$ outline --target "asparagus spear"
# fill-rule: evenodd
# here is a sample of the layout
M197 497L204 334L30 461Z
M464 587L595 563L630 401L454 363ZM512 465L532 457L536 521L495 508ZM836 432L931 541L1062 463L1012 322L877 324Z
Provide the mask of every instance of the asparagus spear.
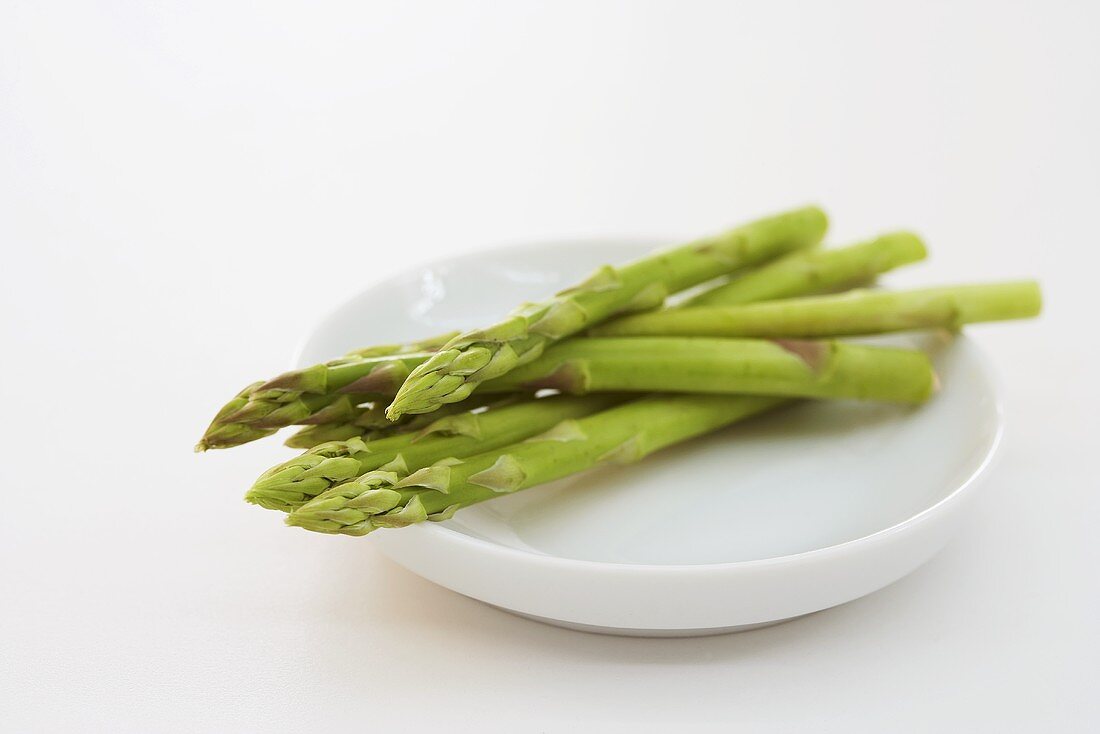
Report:
M375 401L367 405L360 406L355 417L348 421L323 423L304 426L289 437L283 444L291 448L309 449L323 443L347 440L355 437L370 440L414 429L417 422L405 419L419 416L406 416L396 422L392 422L385 418L385 402ZM455 412L476 407L470 404L472 400L454 405ZM423 422L420 427L427 424Z
M577 394L606 391L745 393L918 402L929 396L934 377L927 358L918 352L822 342L651 337L571 339L555 345L539 358L499 378L482 384L479 393L492 394L556 389ZM271 433L281 425L345 421L339 416L353 416L355 407L366 395L307 394L268 385L261 386L264 397L257 401L254 394L242 399L245 407L216 418L200 446L215 448L234 445ZM319 367L329 371L317 383L355 392L368 386L372 393L392 394L398 389L391 375L428 358L427 354L372 358L373 369L361 380L348 381L343 364L307 368L315 375ZM274 412L256 410L257 417L248 414L251 401L279 406ZM321 406L310 414L312 404Z
M726 337L819 337L882 333L913 329L939 327L957 329L969 323L1036 317L1041 307L1041 296L1038 284L1034 280L901 291L853 291L841 294L783 300L736 306L672 309L623 318L594 329L593 333L606 336L651 335Z
M586 397L556 396L529 400L499 407L493 407L482 413L463 412L437 418L421 431L404 433L368 442L358 438L321 445L264 473L244 497L248 501L272 509L288 511L337 483L346 481L383 467L399 470L404 473L422 468L442 459L490 450L516 442L546 430L564 420L585 416L622 401L623 397L612 395Z
M357 417L346 422L324 423L304 426L285 441L284 445L293 448L308 449L332 441L343 441L356 437L366 440L374 440L401 433L421 430L437 419L447 415L469 411L491 405L498 405L508 402L511 398L506 396L476 394L466 401L450 404L433 414L404 416L396 421L389 421L385 416L385 403L377 401L368 406L359 407Z
M737 277L729 283L706 291L683 303L679 307L740 305L747 303L836 291L870 281L877 275L903 265L923 260L927 254L924 244L917 235L907 232L892 232L868 241L834 249L798 251Z
M554 389L573 394L610 391L637 392L733 393L872 400L905 403L922 403L934 391L935 377L928 357L920 351L855 345L834 341L681 338L677 337L575 339L558 344L537 360L483 385L485 391Z
M522 442L462 459L445 460L404 476L399 471L372 471L351 482L338 484L295 510L287 517L288 524L323 533L364 535L380 527L398 528L426 520L439 521L449 518L460 508L577 473L603 462L631 462L661 448L698 436L786 402L778 398L739 396L656 396L638 400L582 418L565 420L544 433Z
M618 268L605 266L582 283L540 303L522 306L504 321L487 328L459 334L430 359L414 369L397 394L387 413L392 420L406 413L429 413L443 404L463 400L481 383L500 376L537 358L552 343L590 327L614 315L658 307L668 294L820 242L827 225L825 214L814 206L745 224L731 231L650 256Z
M375 429L364 428L352 422L303 426L284 441L284 445L290 448L301 449L310 449L322 444L335 441L343 441L355 438L366 440L375 440Z
M460 333L456 331L453 331L416 341L402 344L377 345L353 350L347 353L346 357L378 357L389 356L419 352L431 352L436 351Z

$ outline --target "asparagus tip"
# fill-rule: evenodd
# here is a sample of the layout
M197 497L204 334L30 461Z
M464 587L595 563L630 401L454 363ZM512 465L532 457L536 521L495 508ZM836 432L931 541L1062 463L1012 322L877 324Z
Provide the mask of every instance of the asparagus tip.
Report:
M323 533L324 529L315 528L314 524L308 516L301 514L296 511L291 511L284 519L285 525L293 527L301 527L308 530L317 530Z
M330 534L338 533L340 525L331 521L318 518L307 512L300 512L298 508L287 515L284 520L285 524L292 527L300 527L306 530Z
M252 489L248 491L243 497L246 502L266 509L289 513L293 512L302 503L295 503L289 502L279 497L273 496L269 493Z

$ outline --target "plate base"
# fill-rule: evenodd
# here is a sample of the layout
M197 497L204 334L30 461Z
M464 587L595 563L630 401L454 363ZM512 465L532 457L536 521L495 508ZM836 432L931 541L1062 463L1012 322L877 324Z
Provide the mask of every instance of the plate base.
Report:
M576 631L598 634L633 637L672 638L702 637L749 631L772 626L795 620L808 615L798 615L788 618L757 623L724 627L691 629L646 629L610 627L569 622L516 611L500 607L494 607L514 615L545 624Z

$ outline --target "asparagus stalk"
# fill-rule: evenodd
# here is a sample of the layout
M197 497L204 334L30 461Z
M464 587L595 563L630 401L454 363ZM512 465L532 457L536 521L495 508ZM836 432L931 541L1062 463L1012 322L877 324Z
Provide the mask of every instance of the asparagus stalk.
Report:
M264 473L246 494L245 500L271 509L289 511L335 484L349 480L383 467L405 473L423 468L439 460L478 453L508 445L547 430L562 421L588 415L622 401L623 397L612 395L586 397L554 396L491 408L481 413L465 412L437 418L420 431L399 434L369 442L356 437L346 441L323 444Z
M554 389L575 394L594 392L688 392L768 394L810 397L849 398L919 403L929 395L934 378L926 356L916 352L820 342L652 337L571 339L551 347L541 357L497 379L483 383L478 392L486 395ZM371 397L359 389L377 395L394 394L398 387L393 376L428 358L427 354L371 358L372 367L358 380L351 379L346 368L363 371L361 363L320 365L303 370L318 378L316 383L339 392L310 394L277 386L299 378L291 372L238 399L244 406L228 405L207 431L199 448L228 447L273 433L278 427L295 424L342 423L355 416L356 405ZM318 377L320 367L329 373ZM342 390L355 391L345 396Z
M682 338L678 337L575 339L558 344L537 360L483 385L485 391L554 389L571 394L612 391L631 392L737 393L758 395L871 400L904 403L921 403L933 393L937 379L926 354L912 350L864 346L832 341Z
M285 440L283 444L291 448L308 449L327 442L347 440L356 437L368 440L406 431L412 428L413 421L402 419L396 422L390 422L385 417L385 403L377 400L371 403L359 407L354 417L348 421L319 423L304 426ZM472 401L466 401L460 404L455 404L456 410L471 409L476 406L466 404Z
M421 430L437 419L447 415L469 411L491 405L499 405L510 401L508 396L476 394L464 402L450 404L433 414L404 416L397 421L389 421L385 416L385 403L376 401L370 405L359 407L357 417L346 422L326 423L305 426L290 436L283 444L291 448L308 449L332 441L343 441L356 437L366 440L374 440L397 434Z
M353 350L347 353L346 357L377 357L390 356L420 352L431 352L436 351L460 333L456 330L410 343L398 344L377 345Z
M391 420L408 413L429 413L443 404L464 400L480 383L499 377L522 365L537 359L547 346L616 315L658 307L669 294L820 242L828 223L823 212L815 207L808 207L743 225L727 232L645 258L618 268L604 266L582 283L540 303L523 305L507 319L488 328L466 332L454 338L423 364L415 368L397 394L387 413Z
M623 318L594 329L593 333L605 336L654 335L724 337L817 337L870 334L936 327L959 329L963 324L1035 317L1041 310L1041 296L1038 284L1034 280L976 285L969 285L902 291L853 291L841 294L782 300L736 306L672 309Z
M403 476L400 471L371 471L353 481L338 484L295 510L287 517L288 524L319 532L362 536L378 528L401 528L424 520L437 521L448 519L460 508L577 473L603 462L631 462L661 448L707 433L778 405L784 400L766 397L685 395L681 396L650 396L582 418L565 420L544 433L497 450L488 451L463 459L448 459Z
M343 441L358 437L363 440L374 440L376 429L370 429L359 426L352 422L303 426L284 441L285 446L296 449L310 449L322 444L335 441Z
M924 244L917 235L907 232L892 232L868 241L834 249L798 251L737 277L729 283L706 291L683 303L681 307L734 305L836 291L871 281L877 275L903 265L923 260L927 254Z

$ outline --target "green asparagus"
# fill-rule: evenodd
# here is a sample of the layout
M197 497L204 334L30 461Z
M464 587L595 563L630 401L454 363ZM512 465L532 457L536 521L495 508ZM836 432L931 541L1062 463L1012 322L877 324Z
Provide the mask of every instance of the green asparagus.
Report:
M918 351L848 344L835 341L682 338L678 337L634 337L626 338L572 339L549 348L542 357L482 386L485 391L504 391L553 389L572 394L611 391L635 392L736 393L920 403L927 399L934 389L935 376L927 355Z
M376 401L368 406L359 407L357 417L345 422L335 422L306 425L290 436L283 444L291 448L307 449L332 441L343 441L356 437L369 441L393 435L422 429L442 416L473 410L490 405L502 405L513 398L508 396L477 394L462 402L449 404L439 411L429 414L403 416L396 421L390 421L385 416L385 402Z
M602 336L662 335L669 336L746 337L822 337L884 333L904 330L940 327L954 330L970 323L1035 317L1041 310L1041 296L1038 284L1032 281L1024 281L901 291L853 291L841 294L773 301L736 306L671 309L623 318L596 328L592 333Z
M768 218L619 267L604 266L582 283L541 303L524 305L504 321L487 328L462 333L436 352L433 357L414 369L397 394L387 413L393 419L407 413L429 413L443 404L464 400L480 383L493 379L538 358L548 345L619 314L651 309L661 305L667 295L801 248L813 246L822 239L828 222L823 212L814 206Z
M345 440L355 437L367 440L391 433L405 432L410 422L403 418L396 422L390 422L385 416L385 403L377 400L354 409L355 413L349 420L338 422L329 422L303 421L303 426L284 441L284 445L292 448L309 449L322 443ZM461 403L456 405L460 409L471 406Z
M380 395L393 395L413 367L428 358L429 353L421 352L391 356L342 358L301 370L285 373L265 383L259 382L247 387L217 414L196 447L197 451L235 446L272 434L281 427L304 423L347 422L360 416L357 406Z
M685 395L647 397L582 418L565 420L541 434L501 449L485 452L463 459L447 459L405 475L402 471L374 470L352 481L336 485L289 513L287 523L318 532L362 536L378 528L401 528L424 520L439 521L450 518L460 508L577 473L603 462L633 462L661 448L692 438L777 406L785 400L770 397Z
M866 283L879 274L903 265L923 260L927 254L924 244L917 235L907 232L892 232L868 241L840 248L798 251L735 278L727 284L710 289L682 303L680 307L739 305L754 302L831 292Z
M367 472L385 467L406 472L417 470L440 460L483 452L513 443L544 431L564 420L585 416L623 401L624 397L613 395L585 397L557 396L527 400L500 407L492 407L481 413L465 412L437 418L420 431L400 434L367 442L359 438L325 444L265 472L245 495L247 501L272 509L288 511L337 483L353 479Z
M348 440L352 438L359 438L363 440L374 440L376 429L365 428L357 425L353 422L335 423L304 426L293 433L284 441L284 445L290 448L301 449L310 449L324 443Z
M555 389L576 394L607 391L745 393L918 402L928 397L933 375L926 357L917 352L823 342L773 342L764 340L654 337L646 338L590 338L566 340L546 350L541 357L479 387L482 395ZM362 394L344 395L340 392L311 394L269 386L261 386L265 398L259 402L249 395L244 408L217 419L204 440L209 448L233 445L239 432L262 431L266 436L281 425L330 422L341 423L355 416L356 406L369 396ZM346 373L364 371L362 364L337 364L308 368L315 376L319 367L329 372L316 383L339 390L364 390L377 395L393 394L398 388L391 375L428 358L427 354L374 358L366 376L353 381ZM280 408L272 412L257 410L258 419L247 415L248 407L269 401ZM311 414L312 404L321 406Z
M391 344L356 350L343 357L304 369L290 371L266 382L256 382L245 388L218 412L194 449L199 452L211 449L234 447L267 436L286 426L353 422L364 413L358 406L378 394L391 395L410 373L411 367L425 360L430 353L454 336L453 332L406 344Z
M389 356L419 352L431 352L436 351L461 333L457 331L453 331L412 342L401 344L376 345L368 347L355 349L347 353L345 357L362 357L367 358Z

